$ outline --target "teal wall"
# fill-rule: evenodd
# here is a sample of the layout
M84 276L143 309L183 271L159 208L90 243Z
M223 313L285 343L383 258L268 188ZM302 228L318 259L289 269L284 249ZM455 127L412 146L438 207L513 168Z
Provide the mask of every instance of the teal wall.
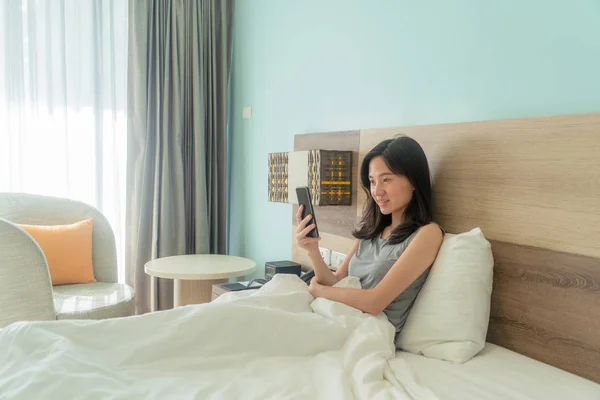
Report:
M261 268L267 260L289 259L291 252L291 206L267 202L267 153L293 150L293 135L313 132L539 116L600 111L600 0L439 0L419 1L395 0L237 0L235 9L231 123L230 253L253 258ZM253 107L253 119L242 120L242 108L245 104ZM262 268L255 275L262 275Z

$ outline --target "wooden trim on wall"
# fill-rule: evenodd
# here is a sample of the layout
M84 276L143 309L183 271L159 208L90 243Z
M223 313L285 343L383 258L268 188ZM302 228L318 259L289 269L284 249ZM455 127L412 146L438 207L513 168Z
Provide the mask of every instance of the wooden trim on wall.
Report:
M479 226L489 239L520 244L600 258L600 113L549 117L366 130L361 131L359 162L369 150L382 140L404 134L412 137L422 145L429 160L434 194L434 212L437 222L450 232L463 232ZM363 193L358 192L359 207L365 200Z

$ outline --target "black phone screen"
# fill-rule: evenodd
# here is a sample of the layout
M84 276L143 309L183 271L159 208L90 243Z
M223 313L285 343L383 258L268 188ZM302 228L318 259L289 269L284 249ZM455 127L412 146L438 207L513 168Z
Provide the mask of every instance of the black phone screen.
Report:
M315 228L308 233L307 236L315 238L319 237L316 218L314 210L311 199L310 190L307 186L296 187L296 192L298 200L299 205L303 205L302 218L303 220L307 215L311 214L312 218L308 224L315 223Z

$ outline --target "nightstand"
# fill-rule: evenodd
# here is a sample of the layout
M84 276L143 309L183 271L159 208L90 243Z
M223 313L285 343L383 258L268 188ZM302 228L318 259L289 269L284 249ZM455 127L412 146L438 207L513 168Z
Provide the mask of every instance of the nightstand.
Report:
M218 283L212 285L212 291L211 302L223 294L232 291L222 286L226 283ZM242 294L248 294L248 295L257 290L263 285L255 281L250 289L233 291ZM247 286L250 281L241 281L237 283Z
M229 292L230 291L225 288L223 288L221 284L216 284L212 285L212 292L211 301L215 300L216 298L225 293Z
M214 285L226 282L227 278L243 276L254 271L256 266L254 261L240 257L215 254L192 254L167 257L155 259L146 263L144 267L146 274L156 277L174 279L174 307L192 304L208 303L211 299L211 290Z

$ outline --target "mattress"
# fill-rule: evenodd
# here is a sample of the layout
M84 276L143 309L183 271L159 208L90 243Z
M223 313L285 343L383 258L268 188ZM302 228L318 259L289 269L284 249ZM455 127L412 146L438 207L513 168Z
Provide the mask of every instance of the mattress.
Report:
M405 352L397 352L396 358L389 362L397 380L403 382L409 370L417 383L433 392L441 400L587 400L600 400L600 385L498 346L488 343L481 353L464 364L455 364Z

